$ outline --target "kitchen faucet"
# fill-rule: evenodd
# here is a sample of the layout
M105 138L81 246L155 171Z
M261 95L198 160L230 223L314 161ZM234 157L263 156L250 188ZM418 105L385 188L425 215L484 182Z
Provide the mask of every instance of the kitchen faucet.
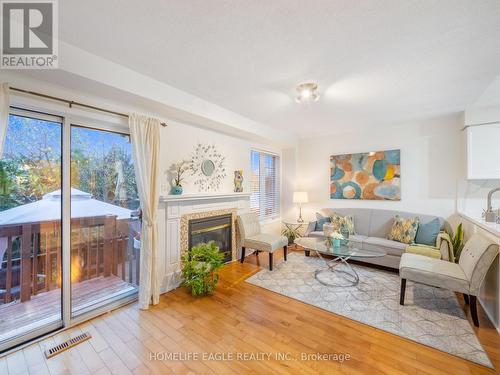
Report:
M487 199L487 209L484 214L485 220L487 222L496 222L497 218L497 214L493 210L491 203L492 199L492 196L495 192L500 191L500 187L492 189L488 194Z

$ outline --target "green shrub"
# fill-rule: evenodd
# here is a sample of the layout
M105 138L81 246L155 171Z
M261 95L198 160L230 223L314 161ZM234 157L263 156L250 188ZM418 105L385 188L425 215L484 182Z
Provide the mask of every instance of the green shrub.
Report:
M219 252L219 247L212 241L207 244L203 243L197 246L192 248L181 257L182 267L182 274L184 278L183 284L190 290L193 296L208 294L213 292L219 280L219 276L217 272L223 265L224 254Z

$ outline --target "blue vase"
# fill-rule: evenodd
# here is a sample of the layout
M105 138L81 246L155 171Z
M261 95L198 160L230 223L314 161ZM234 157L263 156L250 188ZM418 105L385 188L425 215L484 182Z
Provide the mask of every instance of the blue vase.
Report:
M171 194L174 195L181 195L183 191L183 190L182 186L178 185L174 186L173 186L171 190Z
M342 245L347 245L348 243L349 236L350 234L348 228L344 225L341 226L341 230L340 232L344 238L341 242Z
M333 246L336 248L340 247L341 243L341 240L339 239L333 239Z

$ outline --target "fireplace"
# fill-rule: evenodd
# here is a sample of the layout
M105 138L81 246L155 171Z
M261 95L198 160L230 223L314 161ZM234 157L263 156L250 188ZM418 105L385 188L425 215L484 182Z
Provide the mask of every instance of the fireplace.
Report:
M232 214L224 214L226 215L213 216L189 220L188 225L188 250L201 243L207 243L213 240L219 248L219 251L224 254L224 262L228 262L232 260L232 233Z

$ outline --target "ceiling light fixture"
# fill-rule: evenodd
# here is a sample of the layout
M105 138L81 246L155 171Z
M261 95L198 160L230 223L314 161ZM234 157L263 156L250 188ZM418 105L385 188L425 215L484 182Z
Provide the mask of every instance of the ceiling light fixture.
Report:
M303 101L308 101L312 100L316 101L318 100L320 96L318 92L317 93L318 88L318 84L314 82L306 82L298 85L296 87L298 94L296 98L296 102L299 103Z

